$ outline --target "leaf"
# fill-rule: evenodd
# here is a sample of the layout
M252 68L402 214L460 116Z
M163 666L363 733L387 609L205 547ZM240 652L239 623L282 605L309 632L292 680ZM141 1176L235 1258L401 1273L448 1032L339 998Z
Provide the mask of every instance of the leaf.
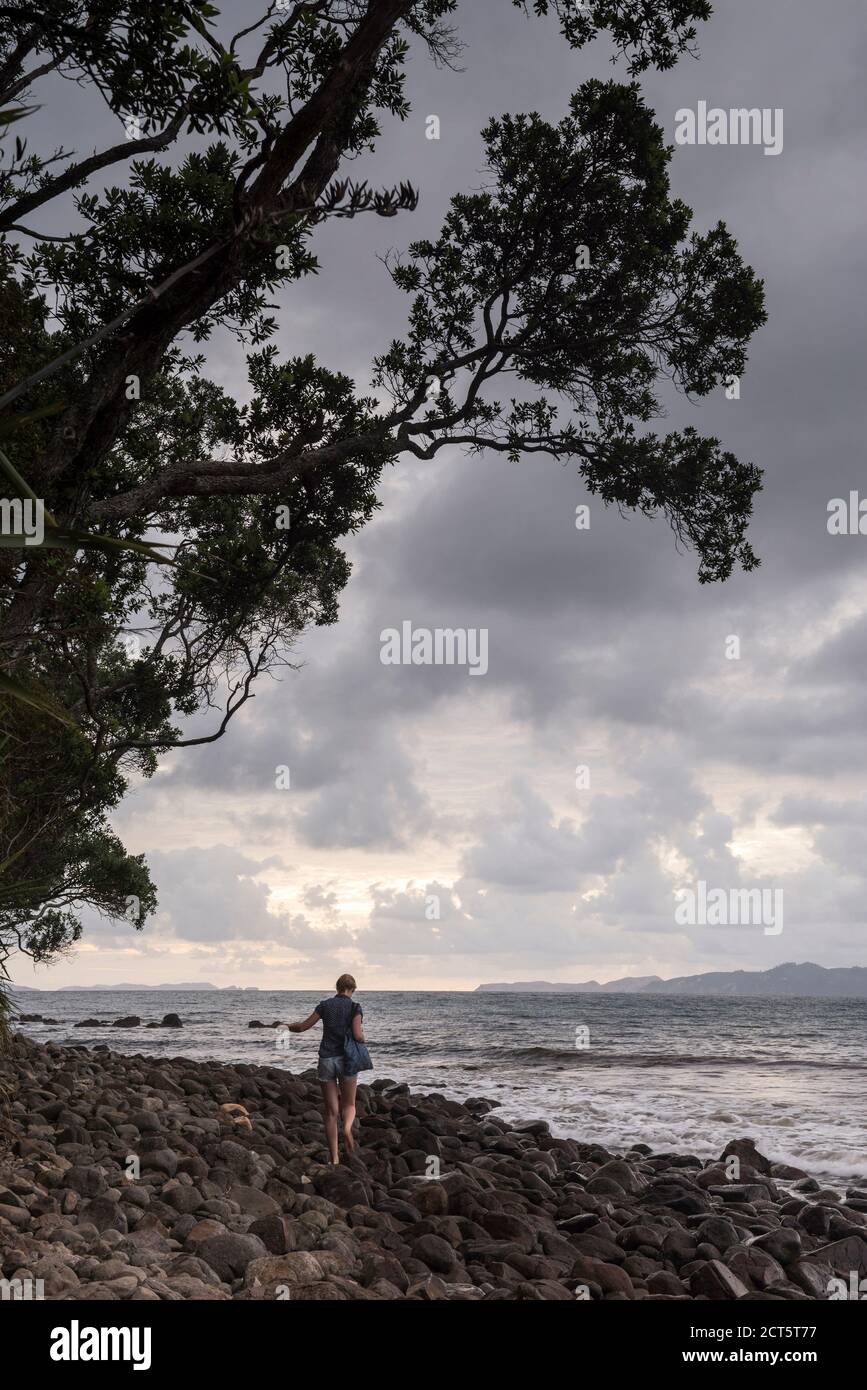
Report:
M0 532L0 549L39 549L56 548L68 550L77 548L71 542L69 538L59 531L49 531L39 543L35 541L33 536L22 532Z
M32 114L38 109L36 106L27 107L7 108L4 110L0 110L0 126L7 126Z
M155 546L161 546L169 548L168 543L156 542L151 543L84 532L71 531L59 533L85 548L91 547L112 550L124 550L139 554L155 563L180 568L179 562L175 558L161 555ZM198 577L210 582L215 582L212 578L198 571L190 571ZM51 540L45 543L51 544Z
M59 412L65 408L67 402L61 401L56 401L32 411L12 416L5 420L0 420L0 438L6 437L26 425Z
M98 534L73 530L64 532L64 536L84 548L90 547L126 551L142 555L155 563L174 566L177 562L171 557L163 556L154 548L154 544L130 539L124 539Z
M141 555L152 563L181 568L176 558L162 555L157 547L168 548L178 548L166 542L146 542L75 530L60 527L48 511L44 510L45 520L50 529L46 531L41 542L34 543L33 537L23 532L0 532L0 549L59 549L74 553L80 549L100 549L108 551L124 551ZM11 474L28 496L38 503L39 501L9 463ZM216 582L213 577L197 570L190 570L196 577L210 583ZM0 449L0 469L3 461L8 462Z
M31 537L22 532L0 533L0 548L60 549L72 552L83 549L123 550L143 555L154 563L169 565L178 564L173 558L164 556L147 543L58 528L46 533L43 540L37 545Z
M5 673L0 671L0 694L5 694L72 728L77 728L75 721L66 711L49 696L37 688L32 687Z
M53 529L57 529L57 523L53 516L44 505L42 499L38 498L34 492L15 468L4 452L0 448L0 473L5 474L6 478L12 483L20 497L29 499L41 507L46 525Z

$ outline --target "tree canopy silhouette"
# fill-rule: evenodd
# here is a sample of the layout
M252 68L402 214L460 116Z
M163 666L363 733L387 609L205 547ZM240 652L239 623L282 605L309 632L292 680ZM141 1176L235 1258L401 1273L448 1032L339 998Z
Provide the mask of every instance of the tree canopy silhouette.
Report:
M745 535L760 473L693 429L659 434L650 429L665 380L698 397L744 369L748 341L764 317L762 287L724 226L693 231L690 209L670 195L666 142L634 83L586 81L556 126L533 114L493 118L484 132L488 173L482 191L455 195L438 238L414 243L387 267L396 288L409 296L407 332L374 357L366 390L310 355L282 358L274 344L273 293L316 270L315 229L325 219L412 212L418 194L404 179L375 188L346 178L343 162L375 144L382 116L405 117L404 63L410 43L426 45L437 62L455 63L460 42L448 23L455 0L313 0L266 12L231 39L220 37L214 9L199 0L150 6L49 0L34 20L31 6L5 3L0 85L9 161L0 178L0 295L6 332L0 346L0 455L8 493L45 502L47 525L42 546L7 533L0 551L0 691L4 769L0 807L0 951L17 946L44 960L78 938L82 904L141 925L156 901L143 858L128 855L107 822L132 776L149 776L169 748L219 739L262 675L290 662L293 640L307 625L333 622L349 570L339 542L371 518L382 469L406 455L428 460L444 446L573 460L592 494L624 508L662 514L696 555L702 582L757 563ZM646 4L535 0L537 17L553 16L574 47L606 30L634 74L688 52L711 7L699 0ZM31 153L23 135L41 81L65 77L94 88L119 134L91 156ZM208 378L201 344L226 327L245 345L250 393L246 405ZM46 206L67 217L65 236L37 225ZM184 737L185 719L212 710L208 732ZM125 183L98 186L114 165L124 165ZM199 135L207 142L178 156L179 139Z

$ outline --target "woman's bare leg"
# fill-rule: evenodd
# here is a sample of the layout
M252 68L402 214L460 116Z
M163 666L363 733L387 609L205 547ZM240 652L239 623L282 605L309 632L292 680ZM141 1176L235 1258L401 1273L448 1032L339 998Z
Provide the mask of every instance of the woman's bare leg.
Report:
M343 1133L347 1152L351 1154L354 1150L354 1141L352 1135L352 1128L356 1115L356 1100L357 1076L341 1078L339 1082Z
M325 1133L332 1164L339 1164L337 1125L338 1119L338 1089L336 1081L322 1081L321 1085L323 1100Z

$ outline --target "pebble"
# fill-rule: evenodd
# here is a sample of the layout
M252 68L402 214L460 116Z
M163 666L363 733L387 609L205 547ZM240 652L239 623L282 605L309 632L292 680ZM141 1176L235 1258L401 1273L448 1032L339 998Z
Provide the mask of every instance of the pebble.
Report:
M113 1053L106 1045L66 1047L13 1034L10 1051L0 1059L0 1087L8 1092L6 1144L0 1152L0 1266L3 1278L41 1279L46 1300L164 1301L236 1299L480 1301L826 1299L867 1275L867 1193L861 1184L842 1195L763 1155L748 1137L735 1137L713 1161L688 1154L657 1154L641 1143L614 1154L595 1143L555 1137L544 1120L510 1126L496 1116L493 1100L413 1094L405 1084L381 1077L358 1087L355 1151L334 1168L328 1162L316 1075L279 1069ZM159 1027L183 1027L178 1015L166 1015ZM131 1015L116 1026L141 1026Z

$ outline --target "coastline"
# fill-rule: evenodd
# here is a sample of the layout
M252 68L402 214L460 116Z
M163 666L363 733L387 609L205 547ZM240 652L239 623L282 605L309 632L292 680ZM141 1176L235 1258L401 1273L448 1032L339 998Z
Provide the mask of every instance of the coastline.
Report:
M733 1135L750 1135L761 1152L805 1171L830 1188L864 1187L867 1175L863 1134L867 1132L867 1002L802 1001L796 1010L784 1001L657 1000L615 995L585 1001L579 1009L562 995L540 999L448 993L388 994L364 992L363 1009L375 1025L377 1074L405 1080L413 1091L439 1093L458 1101L480 1092L498 1103L497 1114L515 1128L543 1116L554 1134L622 1152L640 1141L659 1153L676 1152L716 1159ZM240 994L164 993L155 1006L153 992L92 994L41 994L21 1006L20 1030L35 1041L94 1047L103 1043L124 1052L286 1068L297 1074L316 1065L319 1034L282 1035L279 1029L252 1027L253 1022L307 1016L322 992L276 990L257 995L254 1007ZM158 1025L170 1009L183 1019L182 1032ZM24 1021L24 1008L57 1020L53 1025ZM589 1046L578 1048L575 1028L587 1024Z
M496 1116L496 1102L478 1097L459 1102L380 1077L359 1086L355 1155L335 1169L327 1165L316 1076L246 1063L234 1065L36 1042L17 1032L10 1055L0 1058L0 1084L7 1092L0 1163L0 1251L3 1279L39 1289L46 1300L476 1300L820 1300L846 1297L867 1275L867 1188L823 1188L802 1170L769 1162L747 1138L734 1136L716 1162L688 1154L658 1154L642 1143L619 1155L592 1143L553 1136L545 1119L510 1126Z

